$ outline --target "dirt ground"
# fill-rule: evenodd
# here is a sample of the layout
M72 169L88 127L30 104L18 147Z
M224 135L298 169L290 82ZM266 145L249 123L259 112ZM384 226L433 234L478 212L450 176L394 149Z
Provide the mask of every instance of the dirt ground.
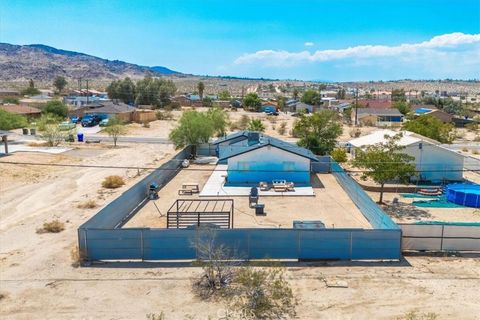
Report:
M71 252L77 241L77 228L105 205L148 173L144 170L80 167L61 167L2 164L6 161L115 166L139 166L156 167L176 153L170 145L146 144L122 144L117 149L102 145L77 145L78 149L59 155L28 153L17 153L0 159L0 319L146 319L146 314L164 312L166 319L224 319L224 306L219 302L204 302L194 295L191 289L192 280L199 276L200 269L179 263L107 263L77 268L72 266ZM400 262L328 262L287 264L286 276L299 300L297 319L395 319L410 311L433 312L441 319L479 319L480 255L429 257L409 256ZM121 175L126 181L126 185L116 190L104 190L100 185L104 177L112 174ZM65 230L59 233L36 233L37 229L53 218L65 223ZM82 209L76 207L87 200L94 200L98 208ZM342 282L344 287L330 287L337 281ZM165 200L169 204L173 203L174 198Z
M259 202L265 205L266 216L255 216L254 209L248 207L248 197L225 197L234 200L234 228L291 228L294 220L321 220L327 228L342 227L371 228L371 226L338 183L332 174L318 174L313 185L315 196L261 196ZM166 227L166 213L176 199L212 199L211 197L187 196L178 196L178 191L183 183L191 182L198 183L201 190L215 167L211 165L193 165L182 171L159 192L159 199L149 202L127 223L126 227Z

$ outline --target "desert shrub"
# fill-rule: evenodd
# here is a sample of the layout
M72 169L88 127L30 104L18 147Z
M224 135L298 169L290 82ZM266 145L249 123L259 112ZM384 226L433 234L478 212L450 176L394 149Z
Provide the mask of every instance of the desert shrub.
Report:
M5 104L14 104L18 105L20 102L18 98L14 97L6 97L2 99L2 103Z
M166 319L165 316L164 312L162 311L160 314L150 313L146 315L147 320L164 320Z
M350 138L351 137L358 138L361 134L361 130L357 128L354 128L349 131Z
M54 221L44 223L42 228L38 229L37 228L37 233L58 233L64 230L65 228L65 224L57 220L52 220Z
M59 124L49 124L45 125L44 129L41 134L42 139L46 139L47 146L52 147L57 146L63 141L67 139L68 135L69 134L63 131L62 131L58 125Z
M464 148L466 147L462 148L463 153L464 152L468 152L469 151L468 148Z
M339 163L343 163L347 161L347 154L345 149L343 148L334 148L336 149L332 150L331 154L330 154L333 159L337 162Z
M144 121L142 124L143 127L146 128L150 128L150 125L148 121Z
M89 200L88 200L79 204L78 204L77 208L84 209L91 209L97 207L97 205L95 201L91 199Z
M480 127L478 123L472 122L474 123L470 123L466 125L465 124L465 128L470 131L476 132Z
M157 111L156 114L157 119L160 120L172 120L173 118L173 116L172 112L168 111Z
M465 133L463 131L457 130L456 130L454 134L455 138L458 139L463 139L465 137Z
M238 124L239 129L244 130L246 129L250 121L250 118L246 115L241 115L243 116L239 119Z
M249 267L240 268L234 279L235 293L232 299L232 304L234 308L238 310L247 317L254 319L282 319L288 316L293 318L296 314L295 309L297 302L290 285L284 277L284 270L280 267L264 269Z
M0 130L8 130L26 127L28 124L26 117L8 112L2 109L0 109Z
M284 120L283 123L282 121L278 129L278 133L281 135L285 135L286 131L286 128L287 124Z
M416 311L412 311L407 313L403 316L396 319L399 320L434 320L438 319L438 315L434 313L419 313Z
M266 117L269 122L273 124L276 124L277 120L275 116L268 116Z
M479 151L475 149L475 150L472 151L472 154L477 155L479 154Z
M80 251L78 246L76 245L71 249L70 254L72 260L72 264L71 265L76 268L81 266L85 260L85 258L84 254Z
M102 187L111 189L118 188L124 185L125 184L124 180L121 176L115 175L111 175L113 176L107 176L102 183Z
M8 295L5 293L0 293L0 301L6 299Z

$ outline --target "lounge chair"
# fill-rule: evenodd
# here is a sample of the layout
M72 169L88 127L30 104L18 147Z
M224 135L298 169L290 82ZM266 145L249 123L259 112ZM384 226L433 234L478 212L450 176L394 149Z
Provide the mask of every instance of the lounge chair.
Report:
M260 182L259 183L259 187L261 191L267 191L269 190L269 186L267 182L262 182L264 181Z

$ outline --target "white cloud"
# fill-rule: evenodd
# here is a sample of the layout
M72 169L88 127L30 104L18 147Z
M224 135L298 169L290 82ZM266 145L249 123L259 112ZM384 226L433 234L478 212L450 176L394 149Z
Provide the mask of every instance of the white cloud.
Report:
M356 59L364 59L390 57L398 57L404 61L421 59L428 60L432 58L444 58L450 55L458 56L458 51L467 57L475 59L480 58L479 48L480 42L480 34L466 34L458 32L436 36L427 41L417 43L401 44L396 46L374 45L363 45L341 49L319 50L312 53L308 51L295 52L291 52L280 50L261 50L254 53L247 53L237 58L234 62L236 64L249 64L259 62L269 66L289 66L307 62L320 62L338 60L351 58ZM462 63L461 60L456 63Z
M307 46L312 46L315 44L312 42L305 42L304 45Z

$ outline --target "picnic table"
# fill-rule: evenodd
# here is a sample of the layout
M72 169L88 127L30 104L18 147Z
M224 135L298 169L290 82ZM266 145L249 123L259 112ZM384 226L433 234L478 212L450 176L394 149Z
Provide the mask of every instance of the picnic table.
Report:
M195 193L199 193L199 184L197 183L184 183L183 182L182 187L178 192L179 195L187 195L185 194L191 195Z

